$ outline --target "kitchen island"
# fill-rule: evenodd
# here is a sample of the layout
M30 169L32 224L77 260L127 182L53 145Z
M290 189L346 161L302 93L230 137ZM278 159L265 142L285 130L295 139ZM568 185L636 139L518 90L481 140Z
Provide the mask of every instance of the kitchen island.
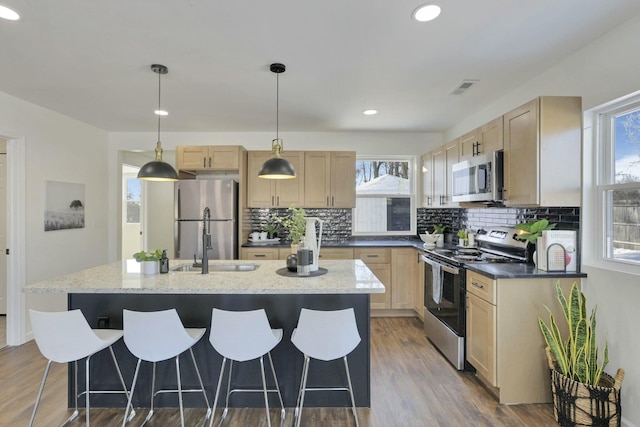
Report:
M272 328L283 328L283 341L271 352L286 407L295 406L303 360L302 354L289 341L302 307L320 310L332 310L353 307L362 341L349 356L356 406L370 407L370 355L369 294L386 292L384 286L361 260L322 261L320 267L327 269L327 274L313 277L285 277L276 272L284 267L284 261L211 261L209 274L204 275L197 271L171 271L167 274L141 275L137 262L130 260L100 266L26 286L23 291L34 293L68 293L68 309L81 309L92 328L122 328L122 309L148 311L176 308L186 327L209 327L212 307L229 310L265 309ZM209 396L213 396L222 359L208 343L208 333L193 348ZM309 375L309 384L315 386L343 384L345 380L340 361L325 363L313 363ZM97 354L92 360L92 389L118 389L118 383L109 360L109 354ZM259 365L256 361L240 365L234 374L234 381L242 388L261 388ZM327 407L349 405L348 395L340 393L310 393L304 405ZM134 399L134 406L149 406L151 364L143 364ZM135 366L135 359L120 340L114 347L126 381L130 383ZM175 388L175 367L169 361L157 366L158 387ZM230 406L259 407L263 404L261 393L233 395ZM97 395L92 398L92 405L106 407L126 405L123 395ZM186 358L182 364L183 386L187 388L198 385L191 367ZM158 406L177 407L177 397L172 394L163 394L156 399ZM202 395L185 394L185 406L204 407ZM69 405L73 403L73 369L70 364L69 381ZM191 265L189 261L172 261L172 268ZM79 372L79 379L82 384L83 372Z

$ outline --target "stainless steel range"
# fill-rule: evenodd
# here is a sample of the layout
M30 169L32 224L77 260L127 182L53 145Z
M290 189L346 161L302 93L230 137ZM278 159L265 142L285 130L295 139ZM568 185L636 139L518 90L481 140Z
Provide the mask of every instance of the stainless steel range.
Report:
M465 266L472 263L507 262L527 262L529 258L527 242L515 239L516 232L515 228L496 227L487 230L481 229L476 233L476 247L465 247L449 246L444 248L426 249L422 257L425 262L424 282L425 286L425 318L424 327L426 336L459 371L465 369L466 285Z

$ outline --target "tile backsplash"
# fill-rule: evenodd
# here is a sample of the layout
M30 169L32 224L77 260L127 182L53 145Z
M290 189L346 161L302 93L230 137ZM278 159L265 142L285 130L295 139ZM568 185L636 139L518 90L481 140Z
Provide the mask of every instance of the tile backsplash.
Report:
M464 228L475 230L482 228L501 226L511 227L519 223L546 218L551 222L557 224L555 229L574 230L580 231L580 207L540 207L538 208L467 208L433 209L421 208L417 209L417 233L433 232L433 224L442 224L447 226L446 232L449 234L454 233L459 229ZM317 217L323 220L323 241L343 241L352 237L352 209L305 209L307 216ZM281 217L287 216L289 212L287 208L273 209L261 209L251 208L249 212L251 230L259 230L272 214Z

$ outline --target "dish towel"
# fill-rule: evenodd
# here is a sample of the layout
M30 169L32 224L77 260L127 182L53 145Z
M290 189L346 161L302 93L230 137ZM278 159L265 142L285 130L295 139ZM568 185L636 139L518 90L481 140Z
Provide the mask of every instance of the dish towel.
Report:
M431 265L432 269L432 299L436 304L440 304L442 301L442 291L443 273L441 269L441 265L439 263L426 259L424 260Z

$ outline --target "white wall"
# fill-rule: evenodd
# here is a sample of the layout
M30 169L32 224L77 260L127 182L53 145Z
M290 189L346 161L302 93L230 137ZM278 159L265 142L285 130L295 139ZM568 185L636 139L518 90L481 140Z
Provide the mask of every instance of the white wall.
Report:
M107 168L106 159L108 138L107 133L69 118L2 93L0 93L0 135L13 139L23 138L25 149L24 163L26 178L24 196L26 200L25 233L26 270L23 281L28 284L104 263L107 261L107 221L108 201L105 195L107 191ZM85 228L45 232L43 224L45 200L44 190L46 180L53 180L85 184ZM66 299L64 295L29 295L26 300L29 307L48 309L66 309ZM7 158L10 165L13 159ZM23 284L11 284L18 287Z
M633 19L574 54L531 81L463 121L446 133L446 140L454 138L538 96L545 95L577 95L583 97L583 106L585 110L640 90L640 57L637 53L638 40L640 40L640 16ZM640 279L638 275L602 268L594 252L595 220L596 211L591 191L593 184L592 162L594 146L586 120L583 171L584 181L582 215L583 245L583 269L589 277L582 281L589 307L598 306L598 333L603 339L608 336L611 362L605 371L613 375L618 368L623 368L626 374L623 384L622 398L623 426L640 425L640 369L637 364L640 359L640 335L636 332L640 321Z

